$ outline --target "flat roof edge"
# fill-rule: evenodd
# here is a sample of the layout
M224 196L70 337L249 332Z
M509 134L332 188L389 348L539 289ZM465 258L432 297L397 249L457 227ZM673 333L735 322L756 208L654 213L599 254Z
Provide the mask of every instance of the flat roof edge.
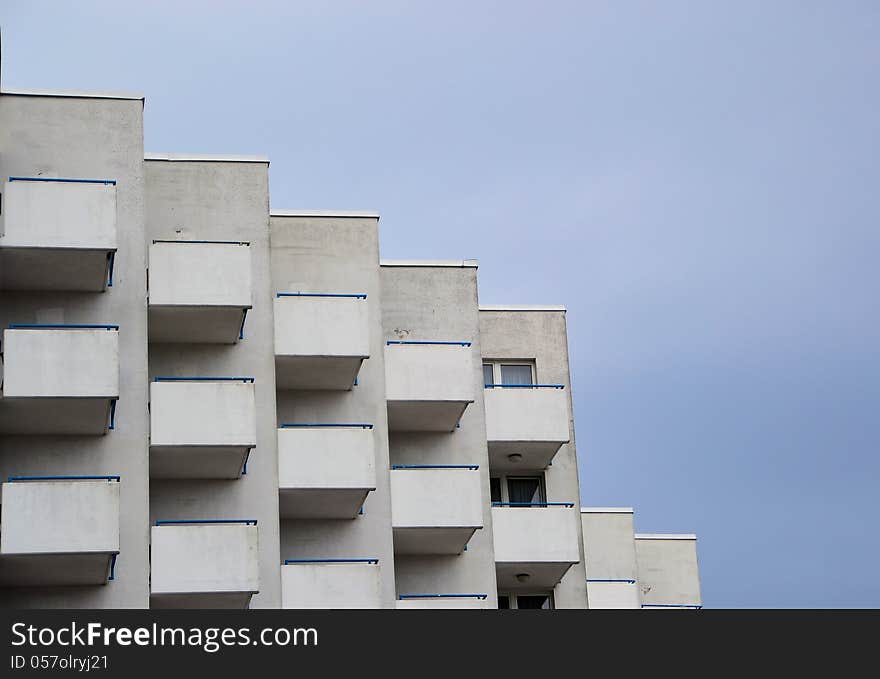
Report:
M202 154L155 153L154 153L145 153L144 161L194 162L231 162L254 163L262 163L269 164L269 157L257 155Z
M144 101L145 97L143 93L134 92L112 91L93 91L38 89L27 89L16 88L0 90L0 95L46 97L111 99Z
M634 539L649 540L697 540L697 534L655 534L637 533L634 535Z
M389 267L427 267L450 268L478 268L479 264L477 259L449 260L402 260L380 259L380 266Z
M356 210L352 211L340 210L280 210L270 209L270 217L308 217L331 218L372 218L379 219L380 215L378 211L368 210Z
M479 311L494 312L564 312L568 311L564 305L524 305L506 304L504 305L479 305Z
M634 513L634 509L631 507L581 507L580 509L581 513Z

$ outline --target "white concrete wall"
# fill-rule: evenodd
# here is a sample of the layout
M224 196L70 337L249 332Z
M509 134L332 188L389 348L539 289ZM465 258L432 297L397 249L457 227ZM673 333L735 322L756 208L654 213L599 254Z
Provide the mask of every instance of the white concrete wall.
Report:
M260 590L259 571L259 541L258 526L238 524L159 525L151 527L151 593L156 594L242 592L256 592Z
M589 605L590 609L640 609L640 603L638 587L635 582L587 582Z
M284 428L278 430L278 448L279 488L312 488L316 489L375 488L377 483L375 464L375 438L372 429L364 428Z
M458 469L399 469L391 471L392 527L432 528L437 527L484 527L480 470Z
M359 563L299 563L282 566L282 608L289 609L373 609L382 607L380 567L378 564Z
M187 381L157 382L153 381L150 388L151 446L229 446L252 447L257 444L257 432L255 398L255 383L238 381Z
M369 337L369 305L372 300L347 297L323 297L290 296L274 298L275 333L275 354L281 356L342 356L365 357L370 356ZM359 294L359 290L341 291L337 294ZM277 292L297 292L288 290L280 290ZM301 292L315 292L309 289Z
M0 554L94 553L99 552L113 553L119 551L120 483L106 480L22 481L2 484L2 518L0 522Z
M475 392L472 372L473 356L472 347L456 345L392 345L385 346L386 386L388 401L473 401ZM421 337L413 339L432 341L446 339L442 337Z
M569 411L569 399L564 389L546 388L535 389L515 388L491 388L484 391L487 437L490 442L552 442L567 443L569 439L569 423L571 419Z
M468 598L422 598L418 599L409 599L397 600L397 610L478 610L487 609L490 607L486 599Z
M2 394L4 398L21 397L84 397L115 398L119 396L119 334L116 330L96 329L5 329L3 335Z
M252 258L249 245L242 243L177 243L161 242L151 244L149 250L149 301L150 305L217 306L248 308L252 307Z
M535 359L536 382L544 384L564 384L563 392L569 400L568 413L572 413L571 399L573 398L568 356L568 341L565 315L564 311L484 310L479 313L482 357L488 360L514 360ZM580 496L574 424L570 418L568 444L563 444L552 460L552 465L543 470L548 501L579 503ZM578 563L569 569L554 591L554 601L557 608L587 608L584 561L581 555ZM579 513L576 509L569 511L567 519L572 525L563 529L574 533L578 551L583 555L583 548Z
M4 606L27 608L147 608L149 601L148 572L148 460L146 260L144 225L143 101L139 99L18 95L5 93L0 96L0 176L42 176L116 179L116 264L113 286L102 292L3 292L0 296L0 328L12 323L65 323L118 324L119 362L120 372L116 429L104 436L0 436L0 479L10 475L48 475L121 474L119 556L113 581L104 586L6 589L3 594ZM4 213L8 204L4 194Z
M117 220L116 186L112 184L35 181L6 181L3 188L3 217L0 221L0 247L25 247L115 250L117 246ZM92 178L77 176L67 178L92 179L111 179L111 177Z
M495 540L494 544L496 561L505 563L578 562L581 556L576 525L570 518L577 509L558 506L550 507L492 507L492 517Z
M696 536L689 534L671 534L667 535L647 534L635 534L635 545L638 568L638 579L642 605L671 605L698 606L702 604L697 553L697 543Z

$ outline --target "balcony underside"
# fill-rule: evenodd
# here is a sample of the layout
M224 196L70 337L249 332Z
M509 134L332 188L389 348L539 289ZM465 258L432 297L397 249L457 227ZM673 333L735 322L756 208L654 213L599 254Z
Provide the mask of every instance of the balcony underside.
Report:
M496 563L496 571L497 585L500 590L551 589L557 585L573 563L567 562L534 562L532 563ZM528 579L522 580L516 577L520 575L528 575Z
M302 390L350 390L353 386L365 356L301 356L275 355L276 379L277 389Z
M279 509L281 518L310 519L351 519L356 518L371 488L345 488L341 489L321 488L281 488L279 492Z
M387 401L388 425L390 431L426 431L449 432L454 430L466 408L473 401Z
M559 441L490 441L488 443L488 451L490 468L494 471L542 470L547 467L563 444ZM510 455L520 455L519 459L511 460Z
M240 477L251 446L150 446L150 477L157 479L236 479Z
M70 291L99 292L105 290L108 281L109 249L69 249L6 247L0 246L0 290L48 291Z
M174 593L150 594L150 609L247 609L249 605L253 592L194 592L190 593Z
M104 552L89 553L9 555L0 555L0 587L58 586L104 585L109 577L113 554Z
M153 343L178 343L233 344L239 341L245 307L211 306L160 306L151 304L149 308L149 341Z
M39 397L35 398L0 398L0 433L30 435L101 435L107 433L112 398L66 398L62 397L48 398Z
M394 554L415 555L419 554L432 555L454 555L462 553L465 547L477 529L476 527L393 527Z

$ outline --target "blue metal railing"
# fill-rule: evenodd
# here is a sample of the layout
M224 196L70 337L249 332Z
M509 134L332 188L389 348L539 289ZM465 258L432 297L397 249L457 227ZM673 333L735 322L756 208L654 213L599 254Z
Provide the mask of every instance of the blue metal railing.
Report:
M278 426L281 428L354 428L373 429L374 425L367 423L282 423Z
M212 524L232 524L257 525L257 519L190 519L186 520L156 520L155 526L174 525L189 525Z
M378 564L380 559L376 558L353 558L349 559L343 558L330 558L326 559L284 559L283 565L308 564L335 563L355 563Z
M155 376L153 382L178 382L201 381L226 381L251 383L255 383L255 378L243 376L230 377L222 376L186 376L182 377L174 376Z
M690 604L641 604L641 608L683 608L702 609L702 605Z
M566 385L559 384L484 384L484 388L506 388L529 389L549 388L563 390Z
M119 330L119 325L93 324L32 324L14 323L9 325L9 329L92 329Z
M108 258L108 287L113 287L114 273L116 251L110 251L107 256Z
M458 598L474 598L483 600L487 599L487 594L475 593L419 593L417 594L401 594L397 596L399 600L415 599Z
M8 179L9 182L21 181L32 182L47 182L70 183L103 184L116 186L116 180L104 179L89 179L67 178L37 177L11 176Z
M53 475L51 476L9 476L7 479L8 482L47 481L54 481L105 480L109 482L120 482L121 478L119 475Z
M110 419L108 427L109 430L115 430L116 420L116 412L118 399L112 399L110 403Z
M635 584L637 580L633 579L591 579L587 578L586 582L591 583L622 583Z
M276 292L276 298L295 297L312 297L335 298L345 298L366 299L368 294L362 293L313 293L291 292Z
M568 502L532 502L534 503L526 502L492 502L492 507L554 507L552 506L574 507L574 503Z
M466 347L470 347L472 343L468 341L416 341L394 340L388 340L385 345L454 345Z
M199 240L183 239L179 240L169 239L152 239L153 244L161 243L184 244L211 244L234 245L240 245L249 246L251 242L241 241L209 240Z
M239 340L244 340L244 332L245 324L247 316L248 309L246 307L243 311L241 325L240 324Z
M412 469L459 469L478 470L480 466L476 465L452 464L426 464L424 465L391 465L391 470Z
M110 569L110 573L108 579L109 581L115 580L115 570L118 554L118 552L111 555Z
M246 451L244 460L241 473L243 475L247 475L247 467L250 455L252 448L247 448Z

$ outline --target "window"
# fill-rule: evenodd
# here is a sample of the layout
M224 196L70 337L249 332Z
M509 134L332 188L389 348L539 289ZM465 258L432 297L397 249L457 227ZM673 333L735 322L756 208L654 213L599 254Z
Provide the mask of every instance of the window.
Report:
M490 492L491 502L502 502L501 479L497 477L492 477L494 478L490 478Z
M554 609L554 604L552 592L513 594L499 593L498 598L498 609L541 610L550 610Z
M505 385L529 385L534 384L532 366L527 364L501 364L501 383Z
M507 477L508 502L516 504L525 504L544 503L545 501L542 479L541 477Z
M507 595L503 595L499 594L498 599L498 610L505 610L511 608L510 601L510 597Z
M482 367L483 369L483 379L484 385L489 385L494 384L494 366L490 363L484 363Z

